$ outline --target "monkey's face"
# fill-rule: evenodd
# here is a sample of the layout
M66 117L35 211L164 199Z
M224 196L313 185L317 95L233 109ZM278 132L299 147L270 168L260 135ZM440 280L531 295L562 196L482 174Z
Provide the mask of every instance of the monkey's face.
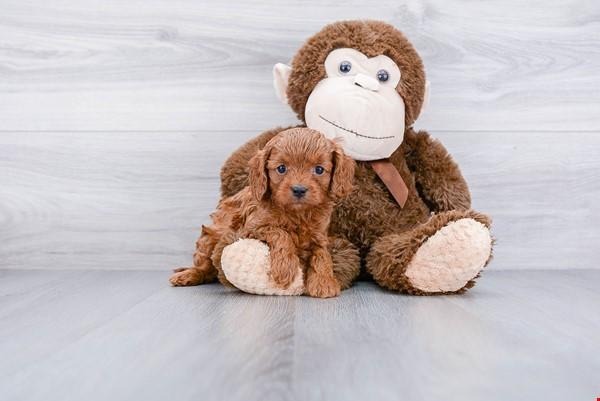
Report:
M308 127L321 131L329 140L338 137L343 138L342 146L347 154L357 160L375 160L389 157L402 143L404 134L405 110L404 101L396 89L401 79L401 71L394 61L385 55L370 58L358 51L347 47L330 52L325 62L326 77L319 82L308 98L305 110L306 123Z
M347 154L358 160L374 160L389 157L402 143L405 127L411 126L428 103L430 87L426 79L423 63L417 52L405 36L392 25L380 21L366 20L340 21L326 26L306 41L293 58L292 67L279 63L274 68L275 89L278 97L289 106L307 126L322 132L330 139L338 137L343 139L342 145Z

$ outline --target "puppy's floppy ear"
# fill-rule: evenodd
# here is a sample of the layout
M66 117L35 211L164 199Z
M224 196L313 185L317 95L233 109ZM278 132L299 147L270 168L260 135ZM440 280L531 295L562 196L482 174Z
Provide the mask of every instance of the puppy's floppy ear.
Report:
M266 147L259 151L249 162L249 184L251 192L258 201L262 200L268 189L268 184L267 161L270 150Z
M333 161L333 172L331 182L331 190L335 196L342 197L350 194L353 190L354 184L355 161L344 153L342 148L339 143L334 142Z

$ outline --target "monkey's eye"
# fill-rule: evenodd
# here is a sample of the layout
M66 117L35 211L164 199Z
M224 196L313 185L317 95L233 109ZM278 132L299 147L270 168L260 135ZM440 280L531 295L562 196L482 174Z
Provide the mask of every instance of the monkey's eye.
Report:
M342 61L339 66L340 73L341 72L345 74L351 71L352 65L349 61Z
M316 166L314 170L317 175L321 175L324 174L325 170L322 166Z
M285 174L287 170L287 167L284 165L279 165L276 169L279 174Z
M387 82L389 79L389 73L385 70L381 70L377 73L377 77L379 81L383 82Z

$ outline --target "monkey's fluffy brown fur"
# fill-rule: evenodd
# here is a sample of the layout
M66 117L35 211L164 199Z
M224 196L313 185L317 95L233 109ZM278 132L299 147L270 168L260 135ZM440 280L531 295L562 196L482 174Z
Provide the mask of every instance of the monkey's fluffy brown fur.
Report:
M229 284L220 267L220 261L223 248L239 238L253 238L266 242L270 249L271 276L275 282L283 288L288 288L301 268L304 274L306 291L309 295L323 298L337 296L340 290L340 284L334 276L332 259L328 248L339 247L341 242L328 239L327 232L335 200L352 192L355 163L351 158L345 155L339 145L327 139L317 131L306 128L293 128L279 134L263 145L262 150L253 156L248 165L249 185L230 197L223 197L216 212L212 215L213 225L202 228L202 233L197 242L197 250L194 256L194 267L177 269L171 279L172 284L178 286L195 285L212 281L217 277L225 284ZM348 257L357 259L356 255L349 254Z
M432 140L427 132L415 132L411 127L422 106L425 87L425 75L422 61L410 43L399 31L387 24L376 21L345 21L329 25L307 41L293 59L287 94L289 104L303 122L306 102L313 89L326 76L324 61L329 52L337 48L353 48L371 57L383 54L395 61L402 71L402 79L396 89L405 102L406 112L405 117L406 127L404 141L389 159L398 170L409 190L409 196L404 208L400 208L368 162L357 162L354 191L335 205L328 235L335 237L338 245L332 252L336 272L336 276L343 288L348 287L360 268L349 255L359 250L364 269L381 285L387 288L417 294L426 294L411 284L404 272L419 247L440 229L451 222L469 217L489 228L492 223L488 217L470 209L471 200L467 185L457 165L440 142ZM277 128L266 132L246 143L227 160L221 171L222 195L232 196L248 184L247 164L249 159L283 128ZM455 292L459 293L474 285L471 279L464 287Z

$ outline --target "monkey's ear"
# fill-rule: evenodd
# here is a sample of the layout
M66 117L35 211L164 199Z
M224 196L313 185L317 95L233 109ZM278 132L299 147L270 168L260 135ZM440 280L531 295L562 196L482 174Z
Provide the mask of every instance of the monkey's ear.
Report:
M283 104L288 104L287 93L288 82L292 69L291 67L281 63L277 63L273 70L275 91L276 91L277 96Z
M258 200L262 200L266 193L268 188L268 176L266 166L268 154L268 150L265 148L257 153L249 162L249 173L248 177L250 190L254 197Z
M429 81L426 81L425 89L424 98L422 106L420 113L421 114L426 110L429 105L430 99L431 89L431 85Z

